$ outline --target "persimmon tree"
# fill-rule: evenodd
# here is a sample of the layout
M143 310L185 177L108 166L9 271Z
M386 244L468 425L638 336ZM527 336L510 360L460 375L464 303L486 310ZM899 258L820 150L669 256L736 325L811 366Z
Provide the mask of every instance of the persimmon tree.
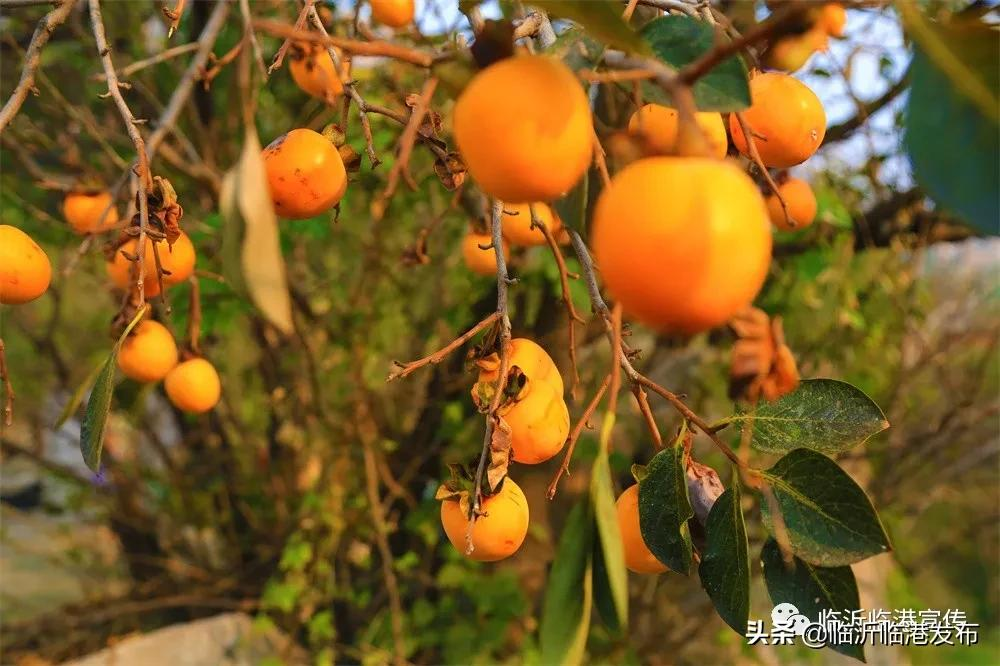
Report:
M11 25L4 79L0 127L4 164L0 244L0 313L25 308L0 342L6 425L43 420L39 387L19 355L46 356L63 392L58 427L79 416L81 457L106 487L4 435L4 453L27 456L98 496L119 540L142 608L256 608L324 658L433 662L492 652L521 599L489 583L490 569L462 569L466 582L441 582L460 556L492 563L516 555L528 536L531 515L586 470L585 488L575 484L542 594L535 647L542 663L580 663L607 643L627 646L630 629L629 573L696 576L717 614L740 637L747 633L757 549L770 604L793 603L808 616L860 608L852 565L893 548L876 506L838 460L890 426L867 392L843 380L805 374L777 316L753 305L779 290L785 258L841 232L882 246L914 232L895 213L924 201L921 242L997 231L996 160L970 160L965 152L997 148L996 34L979 9L926 13L912 3L769 1L766 11L680 0L500 2L498 18L485 19L480 2L459 2L455 26L445 25L444 3L428 1L416 25L412 1L371 0L371 17L323 3L180 2L157 13L143 3L55 0L31 33L39 2L0 3ZM835 190L817 191L790 169L858 130L880 106L900 104L905 90L906 147L919 187L871 205L856 224ZM820 98L793 73L871 14L901 22L914 53L907 75L844 122L829 126ZM657 347L707 340L726 352L729 368L713 368L732 401L721 409L649 362ZM160 381L182 445L168 447L143 409ZM459 606L425 601L449 584L500 626L471 627ZM115 413L130 408L151 452L149 462L116 430ZM113 598L95 621L84 607L75 621L112 633L129 606ZM543 463L549 480L543 497L523 491L517 479ZM474 634L469 650L452 636L430 640L430 619ZM26 624L14 650L37 649L46 626ZM627 437L640 441L628 475L614 455ZM79 333L109 322L110 342L96 345ZM148 53L133 42L155 28L167 32ZM597 435L591 455L573 457L592 423ZM834 643L831 649L864 660L863 646ZM86 641L49 651L66 657ZM173 594L179 584L202 592Z

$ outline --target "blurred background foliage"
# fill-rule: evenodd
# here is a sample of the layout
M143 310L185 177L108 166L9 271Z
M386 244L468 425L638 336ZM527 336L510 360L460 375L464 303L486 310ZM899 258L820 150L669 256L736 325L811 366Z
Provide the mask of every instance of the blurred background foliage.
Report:
M483 425L468 396L472 380L461 354L386 386L391 361L418 358L447 342L493 309L496 285L467 271L456 248L472 217L467 202L444 189L433 171L433 156L417 147L411 163L418 189L399 188L384 219L374 224L369 207L383 187L401 126L373 115L374 144L383 165L354 173L338 217L281 223L281 238L293 295L297 335L283 340L220 277L221 222L217 204L220 175L236 161L243 141L235 66L225 68L206 90L199 86L152 169L171 180L185 209L183 226L198 248L205 352L223 375L223 403L205 418L186 417L169 406L159 388L120 382L107 440L105 473L96 478L82 464L77 447L79 420L52 428L63 406L110 349L109 324L119 304L106 282L99 243L82 243L61 220L59 191L37 186L49 175L110 188L133 151L103 85L88 22L78 7L43 52L39 89L1 138L0 200L3 222L24 229L47 250L57 273L48 295L27 307L0 309L0 326L17 395L15 424L3 432L2 639L7 662L32 654L56 661L106 646L110 638L235 609L250 613L259 631L279 630L296 644L269 657L273 662L385 662L393 650L393 608L398 605L407 658L416 663L514 663L537 658L536 634L546 570L567 511L586 490L597 439L587 432L555 502L543 497L555 463L518 471L533 512L528 540L516 556L496 566L467 562L442 538L434 492L452 462L470 462L480 450ZM851 9L847 37L801 72L827 106L833 140L800 173L812 181L820 203L818 222L805 231L777 234L773 270L757 304L781 318L804 377L836 377L862 387L884 409L893 427L841 461L874 498L896 549L856 567L863 608L960 608L982 627L979 647L870 650L872 663L996 663L1000 657L998 572L998 247L925 199L903 153L901 121L906 89L873 107L904 75L911 55L892 7ZM588 649L594 663L831 663L832 653L748 648L716 615L695 578L631 576L632 623L625 638L594 625ZM632 334L646 375L687 395L692 406L711 420L732 413L726 392L730 335L723 330L689 340L656 337L637 327ZM521 282L511 291L514 334L538 339L567 371L566 326L557 270L546 249L515 251L512 269ZM296 126L321 127L341 114L299 91L284 68L259 87L256 123L263 144ZM106 2L105 19L118 68L165 49L165 29L158 3ZM410 65L358 57L352 70L367 100L398 110L425 76ZM155 119L184 71L182 56L129 76L128 101L137 117ZM6 98L19 76L22 51L45 7L5 10L0 21L0 90ZM622 400L612 463L620 484L628 485L630 463L647 461L653 447L632 404ZM580 347L581 392L570 411L576 417L610 363L600 324L592 321ZM410 42L438 44L470 31L451 3L427 1ZM189 317L188 284L176 286L156 312L180 340ZM172 44L196 40L211 6L194 1ZM291 2L254 2L253 12L293 22L298 9ZM220 56L239 41L243 27L233 11L213 50ZM355 8L340 2L327 16L331 31L346 35ZM768 617L767 596L756 579L751 617ZM668 407L653 405L664 433L680 424ZM360 153L364 145L353 109L347 140ZM722 3L721 7L745 24L747 3ZM453 100L439 91L432 107L447 118ZM929 2L923 6L932 17L962 4ZM590 312L583 284L572 283L579 310ZM426 265L413 260L420 234L426 233ZM699 442L701 460L721 467L718 454ZM764 534L750 533L754 568ZM260 34L266 58L281 42Z

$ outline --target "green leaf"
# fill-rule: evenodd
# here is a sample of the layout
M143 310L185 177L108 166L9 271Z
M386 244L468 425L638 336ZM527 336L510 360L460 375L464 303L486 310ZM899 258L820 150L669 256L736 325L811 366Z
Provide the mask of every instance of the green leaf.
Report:
M595 546L595 552L600 554L601 574L606 577L606 588L610 593L615 618L608 621L609 626L624 629L628 624L628 600L627 577L622 540L618 520L607 450L602 448L592 468L590 494L598 536Z
M621 623L614 593L605 563L600 539L594 539L592 556L593 560L592 568L593 572L593 602L599 616L611 633L617 636L623 636L626 628Z
M650 550L661 562L676 572L688 574L691 568L692 556L691 536L687 522L694 514L690 503L684 461L684 449L678 443L659 452L646 467L647 475L639 484L639 506L640 528L643 539Z
M797 389L774 402L759 402L755 413L742 412L731 418L731 422L753 421L752 446L757 450L772 453L786 453L797 448L806 448L832 456L862 443L872 436L888 428L889 424L879 406L859 389L845 382L829 379L803 380Z
M82 402L88 391L96 381L98 376L104 368L105 362L94 367L84 380L77 388L64 406L52 428L58 430L73 416Z
M585 651L593 599L592 572L592 552L594 544L594 522L589 502L580 502L575 505L568 518L562 534L554 562L549 574L540 626L541 663L571 666L582 662Z
M653 20L642 29L641 34L650 45L657 58L678 69L696 60L715 46L715 29L707 23L687 16L670 15ZM723 61L694 84L692 90L697 107L702 111L736 112L750 106L751 100L746 66L740 57L734 56Z
M110 410L114 384L115 370L119 351L125 339L142 318L149 306L144 306L138 310L113 347L98 375L90 394L81 428L80 448L85 462L89 468L95 472L99 471L104 439L104 432Z
M771 469L760 472L771 486L780 509L794 554L807 561L822 566L838 566L850 564L889 551L890 543L883 526L867 495L836 463L822 454L804 448L795 450L781 458ZM771 509L768 503L762 503L762 516L766 527L773 534Z
M731 486L716 501L709 513L706 526L706 546L699 568L701 582L721 618L740 635L746 635L749 607L750 582L748 538L740 501L739 483L735 479Z
M907 104L905 144L918 182L937 203L961 216L981 231L992 234L1000 233L1000 202L996 195L996 184L1000 178L1000 164L995 157L1000 150L999 87L996 72L996 54L1000 48L1000 37L995 29L981 22L964 20L945 24L926 21L914 8L905 8L903 13L908 32L914 38L914 54L911 67L911 87Z
M547 12L552 17L567 19L575 22L582 26L591 37L605 43L609 46L639 55L651 55L650 47L622 18L623 7L621 3L608 0L530 0L528 4Z
M795 557L791 569L785 566L778 544L770 538L762 548L761 559L766 586L773 605L784 603L793 604L801 614L813 621L818 621L821 611L855 611L860 609L859 594L854 574L849 566L828 568L815 566ZM845 643L828 646L838 652L865 662L863 645Z

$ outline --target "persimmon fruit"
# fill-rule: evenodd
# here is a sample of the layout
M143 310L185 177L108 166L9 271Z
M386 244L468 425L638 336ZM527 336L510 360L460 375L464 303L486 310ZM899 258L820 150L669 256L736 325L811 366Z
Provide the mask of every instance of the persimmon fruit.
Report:
M633 162L617 174L598 199L594 212L591 240L598 268L611 294L619 300L626 314L660 331L693 334L722 324L753 301L767 275L771 254L771 232L765 203L754 182L733 163L706 158L652 157Z
M654 574L666 572L668 567L658 560L645 543L641 533L638 502L639 498L639 485L635 484L626 489L617 499L616 506L619 526L622 539L626 567L632 572L644 574Z
M276 139L263 150L263 157L271 194L276 213L285 219L307 219L328 211L341 200L347 188L347 176L343 161L337 147L327 138L311 129L299 128L290 131Z
M412 22L415 15L415 0L370 0L372 15L375 21L394 28L400 28Z
M744 113L744 117L755 135L754 139L756 147L764 164L770 167L782 168L797 165L812 156L821 145L826 132L826 116L820 100L807 86L790 75L779 72L769 72L756 75L750 81L752 104ZM748 146L736 115L732 114L730 118L730 129L734 144L742 154L749 156Z
M312 44L294 44L291 50L289 68L292 78L299 88L311 96L330 102L343 92L343 87L335 65L325 48Z
M495 250L491 247L485 250L480 246L489 246L492 242L491 235L469 232L462 240L462 253L465 264L472 272L481 275L496 275L497 266ZM508 244L504 240L502 250L506 261L510 254Z
M538 218L557 239L562 231L562 223L558 216L548 204L543 203L505 204L502 219L502 228L504 237L513 245L524 246L534 246L546 244L545 236L539 228L532 228L531 206L534 206Z
M178 350L173 336L165 326L157 321L147 319L140 322L124 341L118 355L117 362L124 375L138 382L148 383L162 380L178 362Z
M564 385L560 372L549 354L539 345L529 338L513 338L510 343L508 368L518 367L527 378L529 382L544 382L550 384L558 395L562 396L564 392ZM496 353L475 361L480 370L478 377L478 382L496 382L499 376L500 359Z
M115 227L119 221L118 213L113 204L113 199L110 193L105 191L96 193L74 192L68 193L64 199L62 206L64 216L71 228L78 234L98 233Z
M196 261L196 252L193 244L187 234L182 231L171 247L166 240L156 240L156 248L164 274L162 280L164 288L187 280L193 273ZM121 289L128 289L133 282L133 268L135 264L122 254L122 250L133 256L137 254L138 239L130 239L116 252L113 260L107 263L107 271L113 283ZM158 295L160 291L152 239L147 236L143 263L144 267L144 292L148 298Z
M656 104L647 104L634 113L628 123L628 132L642 139L650 152L668 155L676 154L679 123L679 115L677 110ZM721 159L726 156L728 147L728 138L721 114L713 112L695 112L695 122L702 131L709 145L711 156Z
M218 373L212 364L204 358L193 358L178 364L167 373L164 382L164 388L171 403L181 411L198 414L211 410L219 401L221 394L221 383Z
M51 281L51 264L46 254L33 239L18 228L8 225L0 225L0 304L22 304L36 299L46 291Z
M821 10L818 25L828 34L835 37L844 37L847 20L847 12L843 5L839 3L826 3Z
M472 532L473 552L466 557L474 560L488 562L502 560L514 554L525 540L529 523L529 509L527 499L519 486L508 477L503 482L498 493L484 499L481 504L482 515L475 520ZM448 539L459 552L466 556L466 537L468 525L468 516L463 510L464 503L454 500L444 500L441 504L441 520Z
M513 460L525 464L538 464L551 458L563 448L570 428L570 420L567 406L562 396L551 383L543 381L531 381L530 379L515 402L501 407L498 412L511 428L511 447Z
M775 227L787 231L805 228L812 224L816 216L818 205L814 192L807 182L796 178L790 178L778 184L778 189L788 207L788 216L791 220L787 219L779 198L773 193L767 197L766 202L770 218Z
M486 193L510 204L549 201L562 195L574 186L586 170L591 160L593 148L593 127L588 99L580 82L565 64L551 57L532 55L521 55L503 59L478 72L464 89L456 102L453 116L454 136L468 171Z

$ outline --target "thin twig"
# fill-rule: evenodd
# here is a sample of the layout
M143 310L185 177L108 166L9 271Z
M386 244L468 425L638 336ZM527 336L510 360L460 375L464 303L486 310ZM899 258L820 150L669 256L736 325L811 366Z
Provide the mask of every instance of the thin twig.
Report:
M557 491L559 481L564 474L569 475L569 465L579 438L596 409L611 383L612 375L608 374L570 433L566 441L565 450L562 463L556 472L548 487L547 494L548 499L553 499Z
M149 67L188 53L197 49L199 45L198 41L189 43L170 48L155 55L132 63L118 71L119 78L124 78ZM91 78L94 80L106 80L106 75L102 72L94 74Z
M200 296L200 283L198 278L193 274L189 279L191 287L190 290L190 299L188 329L188 344L191 351L196 355L200 355L200 333L202 317L201 301Z
M283 22L271 19L257 19L252 21L253 27L269 34L299 42L306 42L320 44L328 48L335 47L353 55L382 56L423 67L427 67L444 58L447 54L433 54L384 41L361 41L328 35L324 26L319 33L303 30ZM308 10L309 19L318 30L322 24L313 5Z
M263 77L267 78L268 70L264 63L263 53L252 25L252 16L249 4L249 0L240 0L240 8L244 23L245 32L248 36L251 45L255 60Z
M176 0L176 5L172 10L165 7L162 10L165 16L171 20L171 24L168 30L167 38L170 39L178 27L182 17L185 5L187 0Z
M390 373L386 379L387 383L409 375L421 367L438 364L446 358L452 352L463 345L474 336L491 325L499 319L500 313L493 312L463 334L452 341L444 347L429 355L417 360L406 363L395 362L398 368Z
M768 185L771 191L777 198L782 208L786 223L790 227L796 226L796 222L791 217L789 213L787 203L778 186L772 177L767 167L764 163L757 148L753 129L746 120L744 112L734 112L744 136L750 154L750 158L758 168Z
M304 31L304 30L309 13L316 0L307 0L299 14L293 27L292 33L287 36L279 49L276 53L271 65L267 68L266 74L268 77L272 74L274 70L280 68L283 62L285 56L292 43L292 34Z
M15 397L15 393L10 379L6 360L5 347L2 337L0 337L0 382L3 386L5 395L4 406L4 417L3 422L6 427L10 427L13 422L13 408Z

